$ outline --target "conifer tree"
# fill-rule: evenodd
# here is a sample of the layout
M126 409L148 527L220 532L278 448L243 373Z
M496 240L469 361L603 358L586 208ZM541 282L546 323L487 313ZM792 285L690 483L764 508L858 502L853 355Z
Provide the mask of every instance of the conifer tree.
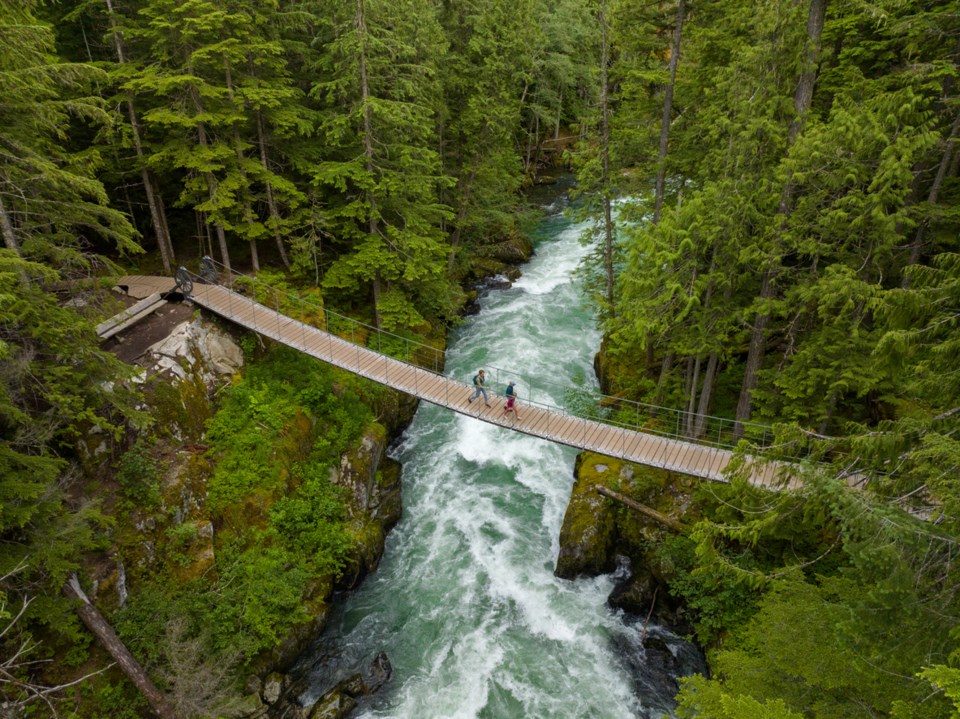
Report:
M6 3L0 16L1 47L0 52L0 84L5 110L0 118L0 228L5 248L65 269L81 269L89 266L87 251L92 244L104 240L120 251L139 252L132 226L123 214L111 208L103 186L93 177L100 160L95 148L72 153L66 145L68 123L71 116L92 124L109 122L101 100L87 93L91 82L104 79L103 72L90 66L59 62L55 55L52 29L36 20L28 3Z
M135 151L153 227L164 270L168 274L172 274L175 261L175 253L169 233L163 200L158 188L156 178L147 166L141 122L133 93L128 91L125 96L130 136ZM136 70L131 70L119 14L115 9L113 0L105 0L105 4L112 43L116 54L116 73L122 78L128 77Z
M441 21L450 43L449 58L443 65L442 77L446 108L442 129L445 172L457 179L448 204L454 208L447 265L449 272L455 273L457 258L464 245L475 246L488 238L506 234L512 227L511 209L517 207L516 194L522 179L523 162L517 150L517 135L523 103L533 79L534 57L544 40L533 20L533 0L483 0L476 2L454 1L444 5Z
M187 173L178 202L202 214L215 229L222 261L228 273L232 270L226 233L249 222L249 184L243 171L246 167L242 153L238 155L237 136L233 128L243 118L227 86L226 67L229 53L236 43L232 40L250 20L243 8L227 7L213 0L182 2L178 0L154 0L141 10L144 21L136 33L148 49L145 70L126 84L127 89L150 98L150 107L142 113L144 120L159 138L149 161L152 167Z
M399 3L376 0L356 0L348 7L336 2L326 6L332 25L324 50L324 80L315 83L311 93L324 103L321 127L329 155L316 169L314 182L333 191L324 214L334 235L339 238L338 257L326 271L323 285L356 300L370 292L376 325L388 329L412 327L422 322L421 309L435 312L444 306L447 290L441 267L444 250L440 224L450 213L437 196L448 180L441 174L435 126L436 66L443 41L429 4L418 0Z
M521 145L524 149L523 160L524 174L531 179L536 177L540 165L545 159L555 162L566 140L561 131L579 123L594 95L594 79L596 32L595 22L588 5L577 0L561 0L554 2L539 1L533 7L539 32L529 34L529 51L532 55L533 66L521 98L524 129Z

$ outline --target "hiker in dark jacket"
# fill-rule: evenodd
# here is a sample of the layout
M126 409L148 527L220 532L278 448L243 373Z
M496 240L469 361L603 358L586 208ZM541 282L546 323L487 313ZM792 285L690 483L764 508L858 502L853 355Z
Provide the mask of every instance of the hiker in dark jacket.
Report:
M471 402L482 394L484 399L484 403L488 408L490 406L485 385L485 375L484 370L480 369L473 379L473 383L475 390L474 394L467 401Z

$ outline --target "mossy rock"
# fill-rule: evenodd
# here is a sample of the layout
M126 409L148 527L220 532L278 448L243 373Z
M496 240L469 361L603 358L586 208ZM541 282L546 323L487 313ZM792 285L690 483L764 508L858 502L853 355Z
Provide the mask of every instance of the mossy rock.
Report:
M612 383L611 381L614 369L608 355L608 339L605 335L601 342L600 348L594 357L593 365L595 374L598 380L601 393L608 395L613 394Z
M349 531L352 539L352 545L347 558L347 562L337 583L337 589L352 589L359 585L366 576L376 569L382 556L386 538L386 530L381 522L373 520L361 521L356 520L352 523Z
M333 578L326 575L314 579L306 589L304 595L304 608L311 619L294 625L288 629L285 635L274 647L259 654L250 664L250 670L254 676L266 677L272 672L287 672L294 666L297 660L323 630L326 625L330 610L330 598L333 588Z
M387 432L385 427L378 423L373 423L367 427L359 444L353 449L342 455L336 482L347 489L349 493L349 513L355 518L365 516L376 503L376 473L387 444Z
M157 423L157 432L188 442L200 441L205 431L206 425L214 411L208 388L200 374L192 373L177 382L171 382L162 375L154 375L145 387L145 393L151 406L151 411Z
M168 531L166 552L171 575L180 583L185 584L204 576L211 581L216 581L216 558L214 546L214 530L212 522L208 520L188 522Z
M615 567L615 549L617 536L616 511L609 501L594 488L599 484L607 485L615 476L606 457L592 453L584 452L577 456L575 471L575 481L560 533L560 550L555 571L555 576L571 579L581 575L594 576L612 571Z
M694 480L672 472L638 465L590 452L583 452L578 456L575 468L576 479L560 536L560 551L556 572L557 576L572 577L582 574L593 575L611 571L615 568L617 554L628 556L638 568L647 566L659 580L660 573L653 559L653 549L670 530L654 520L602 495L596 490L597 485L610 488L681 522L689 522L686 512L689 507L689 496Z
M205 500L208 481L213 469L209 460L202 454L190 451L181 451L174 454L160 480L160 511L177 517L174 521L186 521L192 517Z
M510 266L506 263L495 258L481 257L474 257L470 264L469 277L473 280L478 280L498 275L505 275L510 271Z
M288 671L293 667L297 660L322 631L326 624L330 609L329 602L318 598L307 603L307 610L312 616L309 621L297 624L290 628L282 640L268 652L268 666L280 671Z
M309 719L343 719L349 715L356 706L356 702L353 698L337 689L334 689L323 696L314 706L309 715Z
M498 241L483 245L476 249L476 256L482 258L492 258L506 264L517 265L525 263L533 256L534 250L532 243L525 235L512 234Z
M402 516L402 504L401 483L402 465L398 462L385 456L381 461L376 475L377 493L377 503L373 508L373 517L381 523L386 531L392 529Z

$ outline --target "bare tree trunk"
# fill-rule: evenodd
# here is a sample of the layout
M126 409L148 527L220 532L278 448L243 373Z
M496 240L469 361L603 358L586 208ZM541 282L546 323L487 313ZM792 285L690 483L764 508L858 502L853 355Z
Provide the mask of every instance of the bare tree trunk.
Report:
M768 311L762 307L754 320L745 368L741 391L738 400L736 415L737 422L734 432L734 438L738 439L743 436L743 428L742 423L750 419L752 412L752 393L757 385L757 374L760 368L765 347L765 333L770 317ZM767 270L763 276L760 298L763 302L772 299L775 293L774 287L774 274L772 270Z
M789 129L787 145L788 152L795 142L801 131L805 122L807 114L811 106L817 73L817 66L821 45L821 38L824 25L827 0L810 0L809 10L806 31L807 36L803 71L800 75L795 93L794 101L796 116Z
M597 492L622 503L638 512L679 533L683 533L685 529L678 521L653 509L602 485L596 485L595 488Z
M232 270L224 228L220 222L215 222L214 226L218 239L222 260L227 276L231 276ZM211 202L211 211L216 205L217 179L211 171L206 171L204 176L208 190L208 195ZM198 139L199 143L205 150L208 146L205 126L202 122L197 125ZM192 98L198 112L202 112L204 108L201 100L194 89Z
M250 189L244 169L245 158L242 147L242 141L238 127L235 122L233 128L234 134L235 151L238 161L238 166L237 170L241 177L244 185L242 189L244 191L243 204L244 221L251 225L255 220L250 201ZM235 95L232 80L232 70L229 60L225 59L225 81L231 103L235 104ZM251 265L254 273L259 272L260 268L258 250L255 238L251 236L249 240L251 256Z
M532 122L527 124L526 129L526 147L524 153L524 173L528 178L533 178L536 173L536 166L538 151L541 144L539 137L539 131L540 119L538 114L534 113Z
M561 85L558 94L558 106L555 124L555 130L554 139L555 141L559 140L559 132L561 124L561 118L563 107L563 89Z
M287 271L291 267L280 230L281 220L271 182L265 181L268 206L276 245L282 262ZM262 114L258 111L256 115L260 160L265 173L269 173L269 168Z
M171 274L176 260L164 213L162 204L158 199L153 183L151 174L145 165L139 121L136 111L133 92L128 92L126 98L128 113L135 152L141 169L141 176L164 270L167 274ZM112 0L105 0L108 11L118 63L122 65L126 63L121 33L116 27Z
M171 260L174 264L176 261L175 254L173 249L172 240L165 210L165 206L162 195L159 193L155 193L155 201L157 205L158 216L164 237L165 237L170 245L169 247Z
M688 403L685 421L685 430L688 435L692 435L694 428L694 421L696 406L696 402L699 385L699 378L702 361L700 353L698 353L695 358L694 362L693 373L689 386Z
M715 382L718 370L719 362L719 358L717 352L712 352L709 357L702 388L700 392L699 405L696 412L696 418L692 433L692 437L697 438L701 437L705 430L713 397Z
M2 196L0 196L0 232L2 232L5 247L21 255L21 250L12 221L3 203Z
M695 359L692 355L687 357L684 384L684 397L688 399L693 391L693 380ZM684 422L684 431L686 431L686 419ZM686 414L685 410L682 411Z
M366 31L364 15L364 0L356 0L355 24L359 37L359 66L361 78L361 86L363 114L363 127L364 131L363 144L367 172L373 175L375 171L374 160L372 117L370 105L370 95L366 61ZM381 326L380 307L379 301L381 292L381 274L379 268L375 272L372 289L374 308L374 324L379 330ZM376 200L372 193L368 191L367 196L369 210L368 229L371 236L379 235Z
M155 715L163 719L178 719L176 712L150 679L143 668L132 655L103 616L90 601L82 589L75 574L71 574L63 588L63 593L70 599L78 600L75 608L82 621L114 659L126 675L146 699Z
M960 114L957 114L952 125L950 134L947 139L946 147L940 161L937 172L927 198L928 204L936 204L939 198L939 193L945 179L954 153L955 141L960 131ZM912 244L908 264L916 264L919 260L928 221L924 220L920 223L914 240ZM906 287L910 284L905 276L902 286Z
M663 359L658 380L656 395L654 403L659 404L663 399L663 394L669 374L672 369L674 355L672 351L668 351L665 355Z
M230 258L224 230L221 223L215 221L214 225L218 240L224 267L228 276L232 273ZM209 197L211 201L211 207L215 204L217 181L213 173L208 171L204 175L208 189ZM204 126L201 123L198 127L200 145L207 148L207 140Z
M672 113L672 103L676 81L685 11L685 0L678 0L677 16L668 68L670 79L664 90L661 127L659 143L655 195L655 203L652 221L654 225L658 224L662 211L665 191L666 159L668 150L669 132Z

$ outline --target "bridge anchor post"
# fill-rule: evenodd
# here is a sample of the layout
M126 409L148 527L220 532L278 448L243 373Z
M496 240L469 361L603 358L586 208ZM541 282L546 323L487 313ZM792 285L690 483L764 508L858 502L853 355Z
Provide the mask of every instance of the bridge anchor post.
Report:
M177 289L183 294L185 298L189 298L192 292L193 284L190 272L184 267L184 266L180 266L177 270L174 276L176 283L175 289Z

